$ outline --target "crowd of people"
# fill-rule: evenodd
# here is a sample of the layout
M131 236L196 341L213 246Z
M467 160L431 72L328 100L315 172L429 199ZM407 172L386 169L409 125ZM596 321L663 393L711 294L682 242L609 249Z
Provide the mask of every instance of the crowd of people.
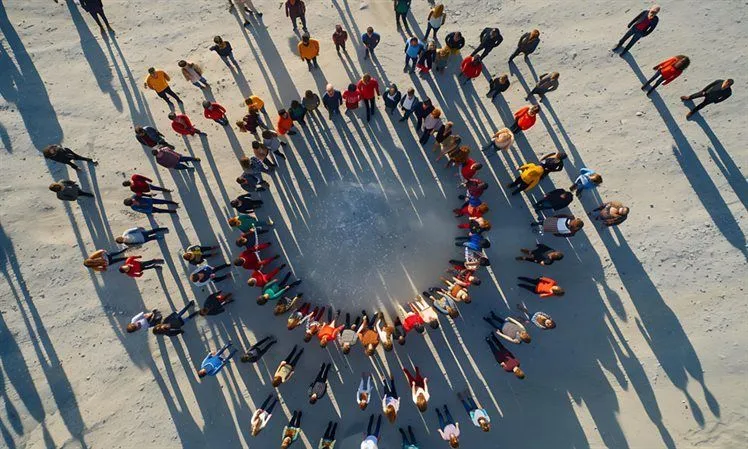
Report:
M233 125L252 136L252 155L240 158L241 172L236 180L243 192L230 203L237 213L226 221L236 232L237 254L227 263L216 244L201 242L185 248L181 255L192 271L187 279L197 287L212 285L215 289L197 309L195 301L165 316L158 308L140 312L127 325L127 332L150 329L154 334L175 337L184 333L187 321L221 314L233 300L233 294L220 290L220 283L237 275L255 290L257 305L272 304L273 314L284 318L289 332L302 327L304 343L316 338L320 348L336 343L345 355L360 343L364 355L374 357L380 345L385 352L440 326L440 319L456 320L462 307L470 303L486 267L491 264L485 250L492 245L488 237L491 227L488 193L497 190L481 178L482 160L511 148L518 133L531 133L546 95L559 88L559 73L551 71L542 74L511 122L495 132L481 149L465 145L455 125L430 98L418 98L413 87L401 93L395 83L380 89L379 80L367 73L341 93L331 83L319 94L307 89L303 97L277 112L275 123L270 123L264 101L254 94L246 98L247 114ZM384 97L385 114L399 113L398 123L411 120L421 145L432 145L435 162L446 160L445 167L455 170L460 178L453 211L460 234L453 243L461 250L421 293L396 306L396 311L343 311L307 300L299 290L302 280L293 276L268 237L274 221L257 217L271 186L263 177L282 165L298 125L304 127L306 115L324 107L330 120L337 120L345 103L346 113L353 114L363 102L367 122L378 113L376 98ZM550 190L532 204L537 217L528 230L527 240L536 240L535 246L519 248L516 260L546 267L564 260L564 254L551 246L554 237L571 238L583 229L586 221L569 213L567 207L577 198L603 184L602 174L585 166L569 187ZM558 325L549 314L522 301L514 313L491 311L483 318L489 327L485 342L501 369L523 380L526 375L517 356L507 347L532 343L531 330L550 331ZM441 3L430 10L424 37L407 36L404 48L405 72L442 73L465 46L466 38L458 30L446 34L443 47L435 40L448 14ZM165 261L158 258L146 260L139 253L148 242L160 240L170 230L164 227L132 227L116 238L117 250L98 249L84 261L84 266L101 273L118 264L121 274L138 279L148 270L160 270ZM171 190L140 174L134 174L121 185L132 193L123 204L142 214L177 214L180 204L170 199ZM181 154L152 123L135 127L136 140L149 149L157 164L169 170L199 170L200 159ZM197 377L216 376L238 352L242 363L257 363L278 340L269 335L242 351L229 342L207 354L196 370ZM168 103L171 128L181 137L206 136L185 112L175 113L173 101L184 103L171 87L168 72L151 67L143 85ZM544 178L564 169L565 153L553 152L517 167L517 178L506 186L512 196L533 191ZM370 414L360 448L373 449L378 445L383 414L393 424L401 407L394 374L382 376L381 414ZM499 29L491 26L479 33L474 50L460 62L458 77L467 83L484 73L486 58L504 41ZM303 31L296 51L311 71L319 67L320 44L307 30L306 5L302 0L286 0L284 9L296 32L299 21ZM656 30L660 8L655 6L637 15L614 50L626 54L638 40ZM655 66L656 74L642 87L649 94L661 84L668 84L690 65L688 58L679 54ZM427 412L430 395L427 378L418 366L402 368L415 407L422 413ZM517 286L541 298L560 298L566 293L560 282L548 276L533 277L519 276ZM688 112L689 117L706 106L729 98L732 79L714 81L696 94L680 97L685 101L703 97L705 101ZM615 227L627 219L630 208L618 201L608 201L589 211L588 218ZM271 380L273 387L281 390L291 379L306 348L295 344L278 366ZM446 403L435 409L439 435L453 448L459 447L460 427ZM465 390L456 394L473 424L485 433L491 430L490 414ZM60 145L51 145L43 150L44 158L81 170L75 162L99 163ZM278 398L271 392L251 417L251 435L257 435L268 425ZM71 201L94 196L70 180L62 180L49 186L60 200ZM307 391L311 406L325 398L330 363L323 362ZM210 86L200 64L182 59L177 64L185 80L202 90ZM540 46L540 30L523 33L507 62L521 55L527 58ZM216 35L209 50L218 54L229 70L239 69L230 42ZM204 118L223 126L232 126L225 107L216 101L202 101ZM299 439L303 410L295 410L282 433L282 449ZM366 411L373 394L372 374L363 373L356 396L357 407ZM360 38L365 59L373 58L381 36L370 26ZM500 74L490 79L487 98L503 95L510 86L510 75ZM263 16L249 0L233 1L248 26ZM393 0L397 28L406 27L412 0ZM318 447L333 449L338 422L329 421ZM338 24L331 38L338 54L346 52L347 32ZM404 449L419 448L412 426L399 427ZM81 2L99 24L100 16L111 30L100 1ZM232 272L232 265L247 271Z

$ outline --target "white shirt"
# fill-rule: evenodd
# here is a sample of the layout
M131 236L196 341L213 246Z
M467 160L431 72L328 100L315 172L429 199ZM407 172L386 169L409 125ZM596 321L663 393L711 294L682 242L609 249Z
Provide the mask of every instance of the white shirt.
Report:
M459 429L459 424L455 425L456 424L448 424L443 430L439 428L439 432L443 440L448 441L452 435L458 438L460 434Z
M366 438L361 444L360 448L363 449L378 449L377 440L378 442L377 438L372 435L366 437Z
M394 397L390 396L384 396L382 403L383 412L386 412L388 406L392 406L397 413L399 410L400 403L400 399L395 399Z
M444 22L445 16L445 14L443 14L438 17L432 17L428 22L431 27L437 29L441 27Z
M562 234L571 233L566 225L567 218L559 218L557 222L557 228L560 234Z
M148 321L145 317L145 312L141 312L135 316L131 319L131 323L140 325L139 328L144 328L146 329L150 327Z
M402 102L402 107L406 110L411 110L414 104L417 100L416 96L414 95L411 97L406 95L403 99Z
M359 386L357 391L357 395L356 399L357 403L361 400L361 394L367 394L366 402L368 403L371 396L372 387L371 382L371 377L369 376L366 380L362 379Z
M193 68L189 66L185 66L184 69L186 71L190 81L194 83L195 82L199 81L201 79L201 75L196 72Z
M145 243L145 239L143 234L144 228L140 227L132 228L125 231L122 236L124 244L130 246L141 245Z
M414 387L412 393L412 398L414 403L417 403L417 399L420 394L422 393L427 403L430 398L430 393L429 395L428 389L424 389L420 387Z

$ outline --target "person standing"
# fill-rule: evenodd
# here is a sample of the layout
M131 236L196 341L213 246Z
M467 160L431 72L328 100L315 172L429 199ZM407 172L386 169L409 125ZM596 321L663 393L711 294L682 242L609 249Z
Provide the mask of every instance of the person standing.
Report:
M136 256L131 256L126 259L123 265L118 268L120 272L132 278L138 278L142 276L144 271L150 269L162 269L161 265L165 262L163 259L155 259L144 261L138 260L142 258L142 256L138 255Z
M254 363L258 362L263 355L268 351L271 346L277 342L275 337L270 336L262 339L258 341L254 344L240 357L240 361L244 363Z
M550 209L557 211L567 207L573 200L573 194L563 189L555 189L543 195L545 196L533 205L536 212L539 213Z
M233 0L233 4L240 14L241 13L244 17L244 21L243 25L246 26L250 24L249 17L253 17L256 15L262 19L263 13L257 10L252 0Z
M526 60L536 49L540 41L540 33L538 29L534 29L528 33L524 33L520 38L516 49L507 62L512 63L515 57L519 56L519 54L523 54Z
M441 118L441 109L435 108L424 120L423 125L422 134L419 140L420 145L425 145L428 141L431 135L440 127L442 123Z
M317 57L319 54L319 43L316 39L311 39L309 34L305 33L302 37L302 39L297 46L299 54L302 60L306 62L310 71L319 67L317 61Z
M511 183L507 184L507 188L517 188L510 194L516 195L521 192L533 189L541 180L544 172L543 168L536 164L532 163L526 163L518 168L520 175Z
M436 59L437 51L436 47L436 43L432 41L428 44L427 49L423 51L418 59L416 66L419 70L421 74L429 73L433 66Z
M564 253L557 251L549 246L542 243L537 243L532 251L526 248L519 249L523 255L515 257L515 260L523 260L545 266L551 265L556 261L564 258Z
M287 449L291 444L297 440L301 432L300 424L302 415L302 410L298 410L293 412L292 418L290 420L287 426L284 427L282 438L281 449Z
M424 44L416 37L411 37L406 41L405 50L405 64L402 72L408 72L410 64L410 73L414 73L418 59L421 54L425 48Z
M485 339L495 358L505 372L514 373L515 376L520 379L525 379L525 374L521 369L519 360L505 347L503 345L496 335L492 333L491 336Z
M325 395L327 388L327 379L329 370L332 365L331 363L322 363L320 370L315 379L310 385L308 393L309 399L310 404L314 404Z
M524 283L517 283L519 287L537 294L542 298L554 296L563 296L565 293L564 289L557 285L556 281L550 278L544 277L535 278L521 277L517 278Z
M71 161L84 161L92 164L97 167L99 161L79 155L70 149L57 144L51 144L43 149L43 154L44 158L57 162L68 165L78 172L81 168Z
M217 53L225 64L231 69L232 68L231 63L235 66L237 70L241 70L238 63L234 57L232 47L229 41L224 41L221 36L215 36L213 39L214 45L208 49Z
M201 367L198 371L199 378L202 378L206 376L216 376L237 352L236 348L230 352L228 356L222 358L222 354L232 346L232 342L228 342L218 352L209 352L201 363Z
M689 101L698 98L704 98L703 102L698 105L694 108L689 110L686 116L687 119L708 105L720 103L730 97L732 93L731 87L734 83L733 79L727 79L725 80L719 79L712 82L699 92L686 96L681 96L681 101Z
M544 177L553 172L559 172L563 170L564 164L564 160L567 159L567 154L559 151L547 154L541 157L539 163L544 169Z
M206 299L198 313L202 316L213 316L221 314L225 311L225 306L234 301L232 298L232 293L224 293L219 290L209 295Z
M445 39L445 43L446 47L450 50L451 54L458 54L465 44L465 40L460 31L455 31L448 34Z
M119 262L123 262L127 259L124 257L117 258L116 256L123 254L128 248L126 247L118 251L110 254L110 253L102 249L96 251L86 258L83 263L84 266L91 269L96 272L106 272L109 266Z
M300 19L302 26L302 30L307 33L307 27L305 15L306 11L305 3L301 0L287 0L285 3L285 11L286 17L290 18L292 23L294 32L298 31L297 24L297 19Z
M556 215L531 223L531 228L541 234L551 234L558 237L573 237L577 232L583 228L584 222L572 215L564 214L556 214Z
M171 190L152 184L152 180L142 175L137 174L133 174L129 180L123 181L122 186L131 188L129 189L138 196L153 196L148 194L150 191L171 192Z
M438 151L451 135L452 135L454 123L450 121L446 121L448 122L439 125L436 129L434 134L435 138L433 149L434 152Z
M419 102L418 106L415 108L414 113L417 119L415 128L417 132L422 128L423 120L427 117L433 112L435 108L429 98L425 98L423 101Z
M490 417L485 409L478 406L473 398L467 390L464 392L457 392L458 398L469 415L471 420L475 426L480 428L482 431L486 432L490 431Z
M226 116L226 110L223 106L216 102L206 100L201 103L204 109L204 117L210 119L223 126L228 126L229 122Z
M248 109L248 113L256 112L266 114L265 104L263 100L259 96L255 95L250 95L244 102Z
M535 87L534 87L526 98L528 102L533 95L538 95L540 98L540 102L544 101L546 94L555 90L558 88L559 84L558 77L559 79L559 72L553 72L551 73L545 73L541 75Z
M445 22L446 20L446 14L444 11L444 4L439 4L432 8L427 18L427 29L423 40L428 40L429 35L432 30L434 31L433 39L436 40L438 31Z
M397 30L400 31L404 27L408 31L407 16L408 12L410 11L412 0L393 0ZM402 23L402 28L401 27L401 21Z
M304 119L307 113L307 109L297 100L293 100L289 106L288 113L292 121L297 122L303 127L306 127L306 123Z
M544 312L540 311L533 313L535 314L530 315L529 311L523 301L522 303L518 304L517 305L518 310L522 313L522 317L527 324L532 323L538 328L542 330L550 330L555 328L556 324L550 315Z
M363 44L366 49L364 59L369 59L370 55L373 59L374 55L374 50L378 45L381 39L380 35L374 31L373 27L368 27L366 31L361 38Z
M400 102L400 107L403 113L403 115L399 121L400 122L406 121L408 117L416 111L420 106L420 102L415 94L415 89L411 87L407 91L405 96L403 96Z
M451 50L445 46L436 50L435 65L435 70L439 73L443 73L447 66L451 57Z
M49 190L56 193L56 197L60 200L65 201L77 201L81 196L94 198L94 195L81 189L75 181L69 180L63 180L49 185Z
M601 220L606 227L616 226L624 222L628 218L629 208L624 206L620 201L610 201L601 205L588 214L591 217L595 220Z
M140 312L132 318L130 323L127 324L126 330L129 334L135 332L143 328L148 329L154 327L163 321L163 317L161 313L158 309L153 309L149 312Z
M198 266L207 259L215 256L221 253L220 251L213 253L212 251L220 249L216 246L190 245L185 251L182 255L183 260L187 261L190 265Z
M499 28L493 28L487 27L480 33L480 43L471 54L471 56L475 56L482 51L480 58L482 60L486 58L491 51L502 43L503 37L500 32Z
M274 131L269 129L265 129L262 133L262 144L267 150L272 152L276 157L281 159L285 160L286 157L280 150L281 147L286 147L288 144L280 140L277 133Z
M324 434L319 443L318 449L333 449L336 441L335 436L338 422L329 421L326 429Z
M304 351L304 347L298 350L298 346L295 344L291 351L285 359L281 362L276 370L271 384L276 388L290 379L300 358Z
M381 424L381 414L377 417L376 425L373 430L372 428L374 421L374 414L371 414L368 423L366 436L361 445L361 449L378 449L378 442Z
M479 56L471 56L466 57L461 64L461 69L460 76L464 77L464 80L462 84L466 84L469 81L478 77L481 73L483 69L482 58Z
M178 153L171 148L163 145L162 147L152 150L152 154L155 158L157 163L162 166L169 169L182 170L186 169L190 171L196 169L192 166L185 164L185 162L201 162L200 158L185 156Z
M108 31L113 34L115 33L114 29L110 25L104 11L103 7L102 0L80 0L80 4L83 9L91 15L97 24L100 28L100 32L104 35L104 28L99 18L100 17L103 21Z
M308 113L311 113L317 111L321 103L319 96L310 90L307 90L304 95L305 96L301 99L301 103Z
M490 142L481 149L485 152L492 148L495 152L503 151L507 150L514 142L514 135L510 129L506 128L502 128L495 133L492 137Z
M172 121L171 124L173 130L177 133L183 136L193 136L196 134L203 136L206 136L207 134L198 129L192 124L190 118L185 114L177 114L172 112L168 114L168 118Z
M340 52L341 48L347 54L346 46L346 42L348 39L348 33L343 29L342 25L339 24L335 26L335 31L332 36L333 43L335 44L337 54L340 56Z
M178 64L185 79L190 82L197 87L202 89L209 87L209 83L207 81L203 76L203 72L201 67L197 64L192 62L188 62L184 60L180 60Z
M438 407L436 410L439 424L438 431L442 439L449 442L450 447L455 448L459 448L459 434L460 436L459 423L456 424L450 413L446 404L443 407L444 411L444 415L443 417Z
M658 15L660 7L654 4L649 10L645 10L639 13L628 25L628 30L613 49L614 52L621 48L626 40L630 39L619 56L623 57L633 46L637 41L653 32L657 25L659 20Z
M653 67L655 74L641 86L641 90L647 90L646 96L650 96L655 89L661 84L667 85L682 74L682 73L690 64L690 59L686 56L682 55L678 55L665 60Z
M357 89L360 93L366 109L367 123L375 113L376 109L375 102L375 97L381 97L378 80L366 72L359 81L357 85Z
M507 74L503 74L492 78L489 84L489 90L486 96L494 101L495 97L504 92L510 87L510 82L509 78Z
M277 133L281 136L285 137L287 135L292 136L297 134L291 115L284 109L278 110L278 119L276 125Z
M217 273L232 266L228 263L224 263L215 267L211 266L206 263L206 264L194 271L190 276L190 281L195 285L199 287L206 286L212 282L213 283L221 282L231 276L230 272L224 275L218 276Z
M265 428L271 418L273 409L278 402L277 398L273 394L269 394L268 396L260 406L253 414L250 422L251 428L251 435L256 436Z
M325 93L323 95L322 99L322 103L327 111L329 115L328 119L332 120L335 115L340 115L340 107L343 103L343 99L340 91L334 89L333 84L327 84Z
M145 146L152 148L164 146L171 148L173 150L175 147L167 142L162 134L155 128L148 126L142 127L137 125L134 129L138 142Z
M397 107L400 102L402 95L398 89L396 84L391 83L384 95L383 100L384 100L385 110L387 112L391 115Z
M540 110L539 105L529 105L521 108L514 113L515 120L513 124L510 128L510 131L515 134L528 130L534 125L537 119L537 114Z
M157 95L163 99L171 107L173 107L173 103L168 99L167 95L169 95L175 99L179 105L184 103L175 92L170 88L169 84L170 78L168 74L161 70L156 70L153 66L148 69L149 74L146 78L144 84L145 88L156 91Z
M577 198L582 196L583 191L595 189L598 185L602 184L603 180L602 176L591 169L584 167L580 169L580 175L575 179L574 183L569 190L576 193Z
M256 138L254 139L260 140L257 130L259 128L266 130L268 129L267 125L263 122L257 109L252 109L245 115L241 121L237 121L236 124L240 132L249 132Z

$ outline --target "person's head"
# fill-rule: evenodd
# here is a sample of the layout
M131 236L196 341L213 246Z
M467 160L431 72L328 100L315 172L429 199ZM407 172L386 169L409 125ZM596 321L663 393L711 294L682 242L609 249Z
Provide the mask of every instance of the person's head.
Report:
M245 156L241 157L243 158L240 158L239 162L242 169L247 170L251 168L251 162L249 157Z
M135 332L140 329L140 323L128 323L127 327L126 325L126 330L128 333L132 333Z
M435 108L431 113L431 116L435 118L439 118L441 116L442 112L439 108Z
M132 184L130 180L126 180L122 182L122 184L124 187L128 187Z
M541 324L544 328L549 329L553 329L556 327L556 323L550 318L545 317L547 318L543 318L539 324Z
M148 73L151 75L155 74L156 70L154 67L150 67L149 69L148 67Z
M368 394L366 393L360 393L359 396L358 401L358 405L361 410L365 410L367 408L368 404Z
M314 393L310 396L309 401L309 403L313 405L314 404L317 402L317 395L318 394Z
M654 5L649 9L648 14L648 16L650 19L656 16L660 11L660 6L658 5Z
M238 217L232 217L228 219L228 222L229 226L234 227L236 227L240 225L240 221Z
M450 130L454 125L455 124L451 121L447 121L444 125L446 130Z
M305 93L304 97L308 99L313 99L315 94L310 90L307 90Z
M406 338L404 334L400 334L397 339L399 345L400 343L401 347L403 345L406 343Z
M209 309L204 307L199 310L199 315L202 316L207 316L209 312Z
M684 71L690 64L690 60L687 56L683 55L677 55L676 58L677 59L674 65L675 68L681 71Z
M559 160L563 160L567 159L568 156L567 155L565 152L558 152L556 155L556 156Z
M522 342L530 344L529 343L531 342L531 338L530 334L526 331L520 331L519 334L519 338Z
M578 218L574 218L569 222L569 226L570 230L575 231L577 231L583 228L584 224L582 220Z
M349 354L350 352L351 347L350 343L347 342L343 344L342 351L345 354Z
M533 29L530 33L530 39L533 40L538 38L540 34L540 31L536 29Z
M119 271L122 273L127 273L129 272L131 267L129 267L131 266L126 264L119 267Z
M374 355L376 347L372 344L370 344L366 346L365 350L365 354L370 357Z
M320 346L323 348L325 348L327 345L329 338L328 336L323 336L320 340Z
M455 319L459 317L459 311L455 308L448 306L446 308L448 316L453 319Z
M432 16L435 17L440 17L444 12L444 6L443 4L439 4L435 6L432 11L433 12Z
M248 183L247 179L246 179L242 177L238 177L236 180L237 183L241 185L247 184Z
M145 134L145 130L140 126L136 126L134 129L135 133L140 136Z
M427 408L427 401L423 393L419 393L416 399L416 405L417 407L420 412L425 412Z
M330 83L328 83L325 88L326 92L330 95L333 95L334 93L334 86Z
M194 283L199 282L201 279L201 273L192 273L190 276L190 280Z
M551 287L551 292L556 296L562 296L565 294L565 290L559 286L555 286Z
M449 444L451 448L458 448L459 446L459 441L458 437L453 434L453 435L450 436L449 440Z
M414 327L414 329L418 332L416 333L423 334L425 330L425 329L423 324L419 322Z
M171 120L177 119L175 118L177 117L176 114L174 112L170 112L167 117Z
M248 363L250 360L250 359L249 355L245 353L240 357L240 361L244 363Z
M509 81L508 75L507 74L503 74L498 77L498 81L503 84L507 84Z
M245 261L244 258L240 257L237 257L233 262L234 265L237 266L241 266L243 265Z
M119 236L115 238L115 242L119 244L123 244L124 242L124 238L123 236Z
M368 83L372 79L370 74L368 73L364 73L362 77L362 81L365 83Z
M306 34L302 35L302 42L306 45L308 45L310 40L310 35L305 33Z
M487 257L483 256L482 255L479 259L479 265L482 266L490 266L490 261Z
M528 114L532 116L536 115L540 110L540 108L538 105L534 105L529 109Z
M410 46L416 46L419 42L418 38L414 36L409 39Z
M132 206L134 204L134 200L131 198L125 198L127 199L123 200L123 204L126 206Z
M277 387L276 388L282 384L282 378L279 376L275 376L272 381L272 382L273 387Z
M53 156L57 153L58 146L54 144L46 146L43 150L43 154L46 156Z
M350 92L355 92L356 90L357 89L355 84L351 83L352 84L349 84L347 89L349 93Z
M407 95L411 97L415 95L415 89L411 87L407 91Z
M223 41L221 37L219 36L215 36L213 39L214 43L219 45L223 43Z
M397 413L393 405L388 405L384 413L386 417L390 423L394 423L396 419L397 415Z
M63 186L61 184L57 183L53 183L49 185L49 190L55 192L60 192L63 188Z
M620 216L627 216L629 212L629 208L624 206L617 209L617 214Z
M281 109L278 111L278 115L281 117L282 117L286 118L288 115L287 111L285 109Z
M396 85L397 84L391 83L388 89L389 93L394 95L398 90L398 89Z
M558 251L552 251L552 252L548 254L548 258L555 261L559 261L563 259L564 256L562 252Z
M277 316L281 315L287 311L288 309L283 302L278 302L275 306L273 310L274 315Z
M496 38L500 35L499 29L495 28L491 30L490 36L495 39Z
M242 236L237 238L236 242L235 242L238 247L241 247L246 245L248 240L247 239L247 238Z
M451 54L451 50L449 47L443 46L445 47L442 47L437 50L437 54L442 57L446 57L450 55Z
M480 417L478 420L478 424L482 431L485 432L489 432L490 430L490 422L484 417Z
M338 24L335 27L336 32L340 32L343 31L342 25Z
M428 43L427 49L430 50L436 50L436 43L432 41Z
M185 60L181 60L179 61L178 62L178 66L182 68L187 66L187 62Z
M598 185L602 183L603 181L603 179L601 175L597 173L595 173L591 175L590 174L589 179L596 185Z
M513 368L513 372L515 376L519 379L523 379L525 378L525 374L521 369L519 366Z
M428 322L430 328L431 327L433 329L438 329L439 327L439 321L436 319L434 319Z
M297 100L293 100L291 103L291 108L299 108L301 107L301 103Z
M281 449L285 449L289 447L292 441L291 437L287 436L283 438L281 446ZM292 0L291 0L293 4L296 1Z
M557 72L553 72L552 74L551 72L550 78L553 80L557 80L559 78L560 74Z
M263 294L258 297L256 301L258 305L262 305L266 304L269 299L269 297L267 294Z
M734 84L734 80L732 79L726 79L722 84L722 88L725 89L729 88L730 87Z
M182 255L182 258L186 261L190 261L194 259L194 257L193 253L187 252Z
M153 334L157 335L161 335L166 334L169 329L170 329L170 325L168 324L158 324L152 330Z
M373 27L367 27L366 33L369 35L371 35L375 32L374 31Z
M199 369L197 373L199 377L199 378L203 378L207 375L207 371L204 369Z

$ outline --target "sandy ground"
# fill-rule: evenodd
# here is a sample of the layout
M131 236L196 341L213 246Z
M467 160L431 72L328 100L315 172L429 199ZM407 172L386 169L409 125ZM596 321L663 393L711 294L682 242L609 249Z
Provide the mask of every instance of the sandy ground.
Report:
M259 2L266 16L247 30L222 1L152 2L140 0L104 2L117 38L102 38L90 17L69 1L0 1L0 6L0 166L5 174L0 184L0 327L1 443L10 448L277 447L291 409L304 409L302 447L315 447L328 419L340 420L338 448L357 448L368 416L355 408L354 395L360 371L393 371L404 397L398 425L413 425L422 448L447 447L437 438L435 407L447 403L462 426L462 447L736 448L748 439L746 414L746 247L745 110L746 6L742 1L664 3L659 28L623 60L608 52L632 17L648 5L634 1L449 1L448 22L439 35L459 28L474 45L483 26L499 24L506 41L487 58L489 73L507 72L506 60L521 32L538 27L543 41L529 64L519 58L510 90L493 104L485 98L486 78L459 89L453 60L446 74L422 79L402 74L402 36L395 31L390 1L377 0L360 10L358 1L308 0L308 28L322 43L321 69L311 74L294 53L297 38L276 2ZM471 146L477 147L524 102L525 91L540 73L560 71L562 88L550 95L537 124L508 154L488 159L482 176L491 183L492 267L460 319L371 361L357 351L346 359L337 349L308 345L292 383L279 389L282 403L267 429L257 439L249 436L249 416L271 390L270 373L301 335L288 333L267 307L258 307L241 271L221 286L239 298L222 317L190 323L183 338L168 340L122 331L132 315L145 308L176 309L192 298L202 301L208 291L190 286L179 251L190 243L216 243L230 259L235 235L224 222L236 194L237 156L249 151L250 138L201 119L201 92L181 78L175 62L183 57L201 63L213 89L206 93L227 106L232 121L243 114L242 99L252 91L266 100L271 115L309 88L319 93L328 80L341 88L364 72L432 97ZM362 307L387 311L437 280L446 260L458 254L451 242L457 180L417 144L412 128L380 115L364 127L359 116L333 127L319 117L293 141L288 160L273 177L261 216L274 216L276 249L288 259L308 298L356 313ZM519 248L533 244L527 198L508 198L501 188L518 164L557 148L570 154L566 171L550 177L534 194L569 185L581 166L596 168L606 180L597 193L571 205L573 214L582 215L601 199L618 199L632 206L632 217L619 229L597 229L590 223L572 240L543 238L568 256L548 269L513 261ZM142 248L144 258L165 257L169 267L135 282L115 272L98 275L84 271L80 260L96 248L113 248L115 236L133 225L148 225L149 220L124 210L122 180L134 171L178 189L172 196L184 205L178 216L151 219L172 229L164 242ZM489 331L480 318L490 309L505 312L521 299L552 314L560 324L556 331L535 335L532 345L513 348L529 377L521 382L497 368L482 339ZM45 165L39 149L57 141L102 161L98 168L88 166L77 178L97 199L63 205L46 188L51 181L77 176L61 165ZM165 103L141 87L146 68L153 65L169 71L188 113L210 136L183 140L170 131ZM233 363L215 379L198 380L194 371L206 352L229 340L244 347L270 333L282 339L256 367ZM183 151L204 158L195 175L172 174L157 166L132 137L135 124L155 124ZM678 96L696 91L715 78L735 77L734 97L689 122ZM693 64L683 76L648 99L637 88L655 63L679 52L690 56ZM417 363L431 379L431 408L421 416L409 402L400 366ZM569 292L563 299L540 302L515 287L515 276L544 274L557 278ZM469 387L493 418L494 428L488 436L470 425L453 392ZM306 388L323 360L334 362L329 398L312 407L306 403ZM207 48L216 33L232 42L243 72L233 74ZM356 37L370 24L383 34L376 62L364 61ZM329 38L337 22L353 36L347 57L337 58ZM415 0L410 24L419 36L424 32L428 3ZM396 427L384 423L380 448L400 447Z

